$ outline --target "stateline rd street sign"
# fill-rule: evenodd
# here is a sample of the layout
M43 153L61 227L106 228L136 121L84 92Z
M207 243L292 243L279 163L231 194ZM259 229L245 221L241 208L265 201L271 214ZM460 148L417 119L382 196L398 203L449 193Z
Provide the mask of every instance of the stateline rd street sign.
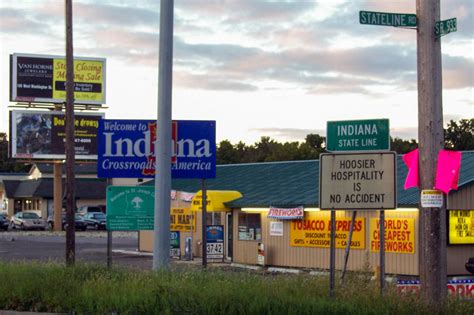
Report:
M415 14L388 13L381 12L363 11L359 11L359 18L360 24L375 25L391 26L396 27L417 27L417 18Z
M448 34L452 32L456 32L457 30L457 19L455 18L451 18L451 19L440 21L435 22L435 36L438 37Z
M339 151L388 151L390 147L389 126L389 119L370 119L368 120L336 121L327 121L327 127L326 148L328 152Z

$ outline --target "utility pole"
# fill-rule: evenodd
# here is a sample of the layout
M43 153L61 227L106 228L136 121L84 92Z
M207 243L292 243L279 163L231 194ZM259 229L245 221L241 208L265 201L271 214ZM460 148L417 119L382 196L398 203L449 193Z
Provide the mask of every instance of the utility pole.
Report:
M75 261L75 174L74 170L75 160L75 134L74 115L74 76L73 53L73 41L72 18L72 0L65 0L66 29L66 109L66 124L65 128L66 134L65 148L66 154L66 221L67 225L66 232L66 264L69 266L74 265Z
M161 0L160 7L160 27L159 50L158 108L157 129L156 135L155 154L156 159L154 225L153 266L153 270L169 268L170 244L170 213L171 171L171 146L172 104L172 73L173 43L173 16L174 0Z
M433 189L436 170L438 153L444 146L442 107L442 81L441 58L441 38L435 38L435 22L440 20L440 0L416 0L416 14L418 18L417 41L418 96L418 125L419 147L419 172L420 190ZM445 204L440 208L424 208L420 206L419 220L420 252L419 267L421 286L421 294L430 305L438 305L443 303L447 294L447 264L446 241L446 211Z

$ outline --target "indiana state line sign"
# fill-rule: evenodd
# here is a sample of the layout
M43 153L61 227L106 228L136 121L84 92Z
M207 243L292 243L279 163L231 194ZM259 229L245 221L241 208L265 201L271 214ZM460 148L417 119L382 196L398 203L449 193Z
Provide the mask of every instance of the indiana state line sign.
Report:
M100 120L98 132L98 178L143 178L155 176L155 148L157 129L155 120ZM215 178L216 171L215 167L216 161L215 121L199 121L180 120L172 122L172 138L170 144L172 148L171 167L173 178Z

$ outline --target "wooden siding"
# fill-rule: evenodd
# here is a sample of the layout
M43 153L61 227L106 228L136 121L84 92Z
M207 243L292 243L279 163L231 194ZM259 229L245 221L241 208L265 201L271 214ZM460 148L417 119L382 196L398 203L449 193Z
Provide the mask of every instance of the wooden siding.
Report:
M453 191L448 195L447 208L455 210L474 210L474 185L470 185L457 191Z
M265 246L265 262L267 265L288 267L296 267L320 269L329 269L329 248L298 247L294 246L290 246L290 227L291 221L285 221L283 226L284 230L283 236L269 236L269 224L270 220L266 218L266 212L261 212L262 224L262 241ZM402 274L411 275L418 274L418 211L385 211L386 218L415 218L415 254L404 254L386 253L386 272L393 274ZM358 217L365 217L365 249L352 249L348 261L348 270L361 271L374 271L379 264L379 256L378 252L370 252L370 245L369 224L370 218L378 218L378 211L358 211ZM257 241L239 241L236 236L234 239L234 262L248 264L257 264ZM336 269L342 269L345 249L336 249ZM351 211L338 211L335 217L351 217ZM234 230L238 232L238 210L234 210Z

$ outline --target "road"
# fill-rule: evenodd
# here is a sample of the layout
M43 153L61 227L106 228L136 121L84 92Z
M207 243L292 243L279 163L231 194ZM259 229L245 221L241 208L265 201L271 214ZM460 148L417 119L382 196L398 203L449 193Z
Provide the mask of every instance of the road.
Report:
M65 262L65 236L64 232L8 231L10 232L0 232L0 261L40 261L45 262L49 261L60 262ZM136 232L114 232L113 236L112 247L113 251L112 260L114 264L142 269L151 269L152 263L152 257L143 255L136 255L120 253L120 251L136 252L138 248L138 238ZM85 232L76 232L76 261L103 264L107 264L107 234L103 231L87 231Z

